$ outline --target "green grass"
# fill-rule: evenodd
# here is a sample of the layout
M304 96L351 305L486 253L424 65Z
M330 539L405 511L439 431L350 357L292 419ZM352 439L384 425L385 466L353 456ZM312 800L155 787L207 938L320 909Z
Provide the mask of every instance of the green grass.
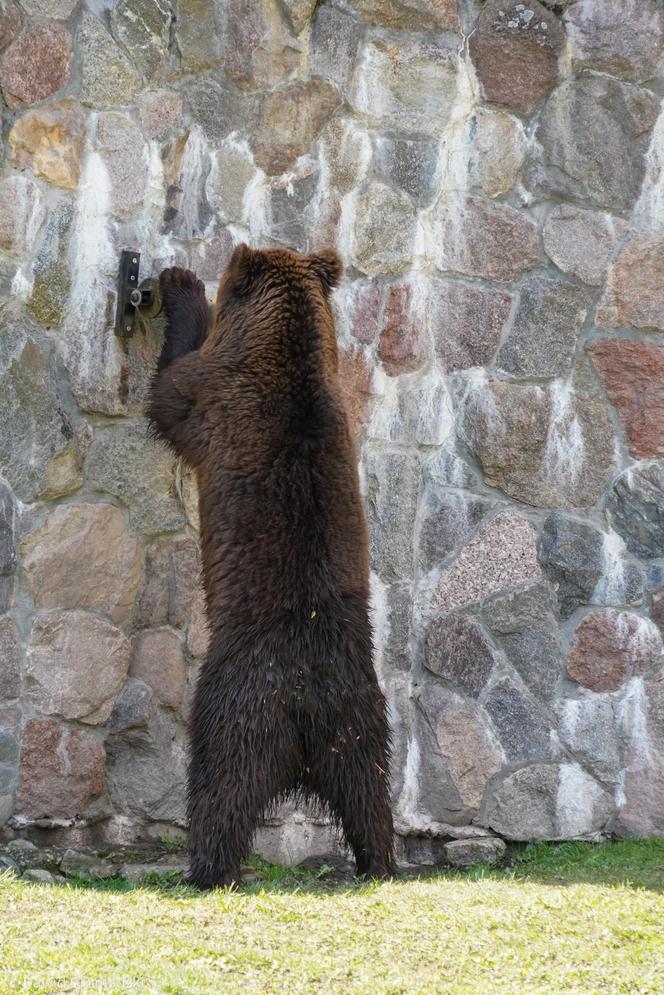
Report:
M216 993L220 992L417 993L656 993L664 993L664 841L628 841L594 847L588 844L540 845L512 851L510 866L497 870L478 868L380 884L330 884L312 872L294 872L255 863L265 877L236 892L218 892L201 896L165 877L137 887L116 880L95 885L38 886L0 877L0 992L5 993Z

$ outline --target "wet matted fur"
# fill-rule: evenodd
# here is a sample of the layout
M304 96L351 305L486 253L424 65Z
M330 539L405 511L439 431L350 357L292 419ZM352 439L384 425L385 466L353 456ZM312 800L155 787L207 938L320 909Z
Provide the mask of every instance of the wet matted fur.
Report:
M190 723L191 757L188 788L190 881L203 888L236 882L262 814L290 792L319 800L340 826L355 855L358 875L385 876L393 871L393 830L388 787L389 739L385 701L374 674L368 603L368 544L353 447L338 379L336 336L328 297L341 276L341 264L333 252L306 257L287 250L254 251L239 245L220 284L214 315L210 316L201 282L191 272L171 268L160 275L167 322L165 342L151 390L149 417L158 435L196 469L199 485L203 574L211 642L197 685Z

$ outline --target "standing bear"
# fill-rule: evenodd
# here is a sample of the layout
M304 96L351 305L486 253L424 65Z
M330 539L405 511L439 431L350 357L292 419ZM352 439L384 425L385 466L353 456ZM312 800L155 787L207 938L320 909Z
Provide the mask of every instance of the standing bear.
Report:
M255 252L240 244L220 282L214 313L211 317L202 283L190 272L176 268L161 273L161 289L167 320L164 345L151 388L148 416L157 434L196 470L199 487L203 577L211 639L207 659L200 672L190 722L191 752L188 789L190 882L203 889L239 882L240 869L263 813L289 794L318 801L340 826L355 856L358 876L383 877L394 872L393 829L389 800L389 736L385 703L372 664L367 532L350 434L338 375L336 338L329 298L341 275L341 264L333 252L304 256L281 248Z

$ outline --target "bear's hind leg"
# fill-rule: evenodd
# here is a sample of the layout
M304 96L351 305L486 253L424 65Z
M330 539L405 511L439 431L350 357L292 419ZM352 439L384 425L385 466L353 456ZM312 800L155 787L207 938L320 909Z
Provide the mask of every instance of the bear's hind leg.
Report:
M307 747L307 763L310 769L306 787L318 795L340 822L345 837L355 856L357 876L369 878L384 878L393 876L396 869L393 847L393 823L389 797L388 767L389 763L389 736L382 695L377 687L370 689L369 701L364 694L354 704L346 703L333 735L317 742L314 728Z
M284 712L276 707L266 708L264 696L257 697L255 705L248 705L248 696L237 699L238 704L226 709L203 691L197 697L206 704L194 708L192 720L192 755L189 780L189 841L190 863L188 882L202 889L239 884L241 863L248 855L259 820L270 804L297 784L302 765L302 749L297 731Z

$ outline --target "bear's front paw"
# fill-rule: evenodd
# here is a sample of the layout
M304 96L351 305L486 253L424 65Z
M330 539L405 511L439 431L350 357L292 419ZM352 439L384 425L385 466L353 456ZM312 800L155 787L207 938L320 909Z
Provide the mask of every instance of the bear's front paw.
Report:
M167 311L169 307L177 303L182 302L183 298L192 297L205 299L205 287L202 281L197 278L196 274L191 271L178 267L173 267L162 271L159 278L162 298Z

